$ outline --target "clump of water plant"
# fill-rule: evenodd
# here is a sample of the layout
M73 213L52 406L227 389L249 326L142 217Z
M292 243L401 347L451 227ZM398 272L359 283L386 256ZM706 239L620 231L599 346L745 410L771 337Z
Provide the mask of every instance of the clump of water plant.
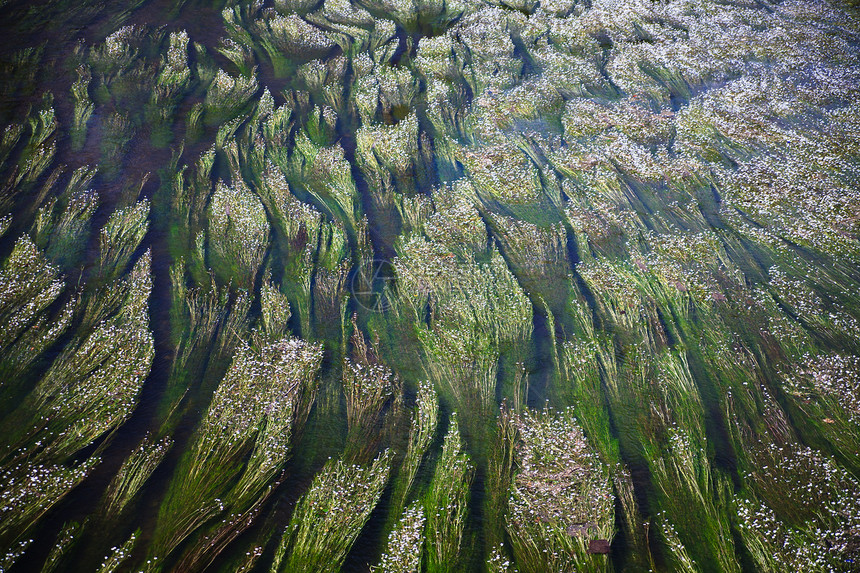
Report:
M419 503L415 502L406 509L396 526L389 536L386 545L385 550L377 565L373 567L372 571L382 573L420 573L421 567L424 542L424 530L425 520L424 513Z
M235 280L238 284L249 286L253 283L268 247L270 227L264 207L259 198L249 190L242 180L238 179L230 185L221 182L217 185L209 206L208 219L209 225L207 234L209 259L213 272L226 283Z
M318 370L321 358L321 347L298 339L284 338L256 348L244 344L238 349L229 370L215 392L206 414L196 430L192 443L172 483L159 519L154 555L165 558L195 531L226 511L242 514L256 504L287 461L292 448L292 436L298 432L306 419L316 391Z
M427 571L457 571L464 561L461 551L464 538L471 483L474 475L474 467L471 463L468 455L464 452L459 430L457 416L452 414L440 457L437 461L435 472L423 501L427 519L425 529L426 548L425 559Z
M614 499L608 473L591 448L573 416L573 411L569 409L558 413L549 410L532 414L526 411L516 419L519 438L516 455L518 468L513 479L508 513L505 520L517 566L522 571L605 569L607 565L605 556L592 549L598 543L610 543L615 533Z
M272 571L284 571L331 572L339 570L348 552L378 501L387 482L392 455L387 449L368 466L350 465L341 460L330 460L315 478L309 489L299 500L276 554Z

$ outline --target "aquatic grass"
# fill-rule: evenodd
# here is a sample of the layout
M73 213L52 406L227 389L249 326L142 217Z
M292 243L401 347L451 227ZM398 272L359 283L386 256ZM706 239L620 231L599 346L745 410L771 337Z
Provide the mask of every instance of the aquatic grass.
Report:
M2 470L2 479L3 489L0 493L0 543L9 548L14 541L23 537L36 521L80 484L100 461L98 457L92 457L79 464L69 465L46 464L27 461L12 465L5 465Z
M393 509L389 514L396 515L405 508L413 488L418 471L428 452L435 435L439 419L439 407L438 396L431 384L422 381L419 385L416 400L416 406L412 416L405 455L395 479L390 505Z
M99 261L98 270L101 280L111 280L125 271L133 254L143 239L149 227L148 221L150 210L149 200L143 199L132 206L120 208L113 212L104 226L100 229L99 238Z
M490 573L510 573L516 569L512 569L513 564L503 552L504 546L501 542L498 547L494 547L487 560L486 565L486 570Z
M201 370L205 365L210 349L216 349L224 357L230 356L238 338L241 338L247 327L246 311L250 305L246 297L238 296L231 303L228 289L221 289L213 282L205 287L188 288L186 284L185 267L184 260L180 259L171 269L171 292L173 296L173 304L171 308L171 323L175 333L175 355L171 369L171 379L185 379L186 375L202 374ZM266 318L261 318L265 326ZM266 325L264 331L269 332Z
M427 572L456 571L461 565L461 547L465 531L471 484L474 474L474 468L468 455L464 452L456 414L452 413L443 445L442 452L437 462L433 477L423 501L426 518L426 541L425 564Z
M59 274L59 269L50 263L27 235L22 235L16 242L12 251L0 272L0 322L3 326L0 335L0 349L5 353L11 350L11 346L20 336L24 335L35 326L37 331L40 327L46 327L44 318L49 306L63 293L64 285Z
M302 86L310 95L313 100L320 102L324 102L326 106L331 108L338 116L346 115L348 102L345 93L345 82L348 62L344 54L325 59L315 59L303 64L297 68L296 74Z
M70 130L71 145L73 150L80 150L86 142L87 134L87 124L95 108L95 105L89 95L89 87L92 79L92 75L89 68L86 64L80 64L76 70L78 78L72 85L71 90L74 101L74 112L72 124Z
M391 369L380 363L375 348L368 344L358 327L355 314L353 320L353 333L350 339L352 348L350 356L344 356L342 367L342 382L346 405L347 437L347 458L359 461L372 457L377 448L380 437L379 428L383 411L399 392L400 384Z
M424 526L426 520L420 503L416 501L404 511L396 527L388 537L384 552L377 565L370 569L375 573L420 573L424 540Z
M25 432L32 438L42 432L55 435L42 447L55 459L64 460L127 420L134 408L139 391L149 372L154 354L154 342L149 328L148 301L152 286L150 269L151 256L148 250L139 260L117 290L123 295L116 313L97 322L91 332L71 343L53 363L22 407L34 418L32 427Z
M104 497L104 516L109 517L117 516L127 507L129 503L138 493L169 451L174 443L173 438L165 437L157 441L153 435L147 434L138 446L129 454L106 490Z
M532 329L531 305L498 252L492 252L489 263L479 264L472 260L460 262L444 249L416 237L404 243L394 264L398 279L398 291L404 311L410 307L418 322L429 299L433 321L428 325L417 324L415 332L422 347L422 364L426 373L446 399L453 400L459 410L470 414L466 424L475 425L475 435L483 435L483 422L492 415L496 398L499 359L503 355L512 363L521 361ZM505 379L502 396L509 397L520 390L513 387L519 380Z
M289 524L277 551L271 571L308 572L321 573L338 571L377 503L388 480L391 455L387 449L368 466L349 465L341 460L330 460L315 477L309 489L297 503Z
M98 569L96 573L114 573L120 570L125 562L131 557L132 552L136 544L138 535L141 535L139 530L135 532L120 546L111 548L112 553L106 557Z
M212 519L226 511L242 514L251 509L288 460L292 446L292 436L300 431L316 393L316 377L322 355L322 347L296 339L285 338L258 348L242 345L235 354L231 365L216 391L173 480L159 515L153 554L164 558L180 545L186 538Z
M509 493L514 474L515 466L516 449L519 442L519 433L516 421L516 412L521 406L514 406L514 412L507 403L503 402L499 410L495 435L491 435L487 463L485 482L484 517L488 524L485 528L485 547L494 547L503 544L505 539L505 517L508 511Z
M130 147L131 142L136 135L134 119L130 113L115 111L101 117L100 128L101 136L99 140L99 144L101 155L99 165L100 171L105 178L112 179L118 177L125 157Z
M391 18L410 33L423 32L428 35L435 35L433 32L444 31L448 24L460 16L466 8L465 4L456 0L362 0L357 4L373 13L383 14Z
M203 103L203 118L205 123L210 126L216 126L240 116L250 108L250 99L258 90L258 83L256 77L256 69L251 70L251 75L234 77L219 68L207 90Z
M456 34L460 41L455 49L462 59L470 62L464 75L474 95L482 94L487 91L502 91L515 85L522 76L524 62L516 54L516 47L511 37L508 16L509 12L495 6L482 6L463 17L449 34Z
M186 30L170 32L166 53L162 54L158 74L154 81L154 88L144 110L144 116L151 129L150 140L156 148L167 147L173 136L171 125L181 98L189 86L192 76L188 61L188 49L189 37Z
M557 413L549 410L539 413L525 412L515 420L519 437L517 448L517 468L510 491L509 510L505 520L517 566L524 571L600 569L605 557L589 552L589 540L611 541L615 532L612 488L608 473L591 448L574 418L573 409Z
M495 145L463 150L460 160L464 163L469 178L482 198L487 201L496 201L510 205L534 204L542 198L542 187L536 167L522 151L510 140Z
M839 570L857 559L857 526L860 516L856 493L860 487L855 477L819 452L799 445L789 443L781 446L774 444L759 444L753 446L757 464L744 478L750 483L750 490L737 503L739 531L758 567L764 571L800 570L819 571Z
M461 179L433 191L432 198L434 209L423 221L423 230L431 241L445 245L452 253L464 256L468 253L481 253L486 247L488 241L486 225L475 205L477 201L474 189L468 180Z
M804 414L807 421L817 427L835 447L839 454L856 466L860 461L860 389L860 358L854 355L832 353L817 355L805 355L800 363L789 366L787 370L780 373L780 385L800 411Z
M282 337L288 333L288 322L291 316L291 312L287 296L280 292L277 285L273 284L270 275L263 280L259 296L261 309L259 321L261 330L267 338L274 340Z
M56 135L58 124L53 106L53 95L46 91L40 104L33 107L26 119L26 125L7 127L3 135L4 154L9 154L19 143L23 145L18 152L14 166L4 162L4 178L0 183L4 196L0 201L3 212L9 212L18 196L31 189L52 163L57 149Z
M330 52L335 45L331 38L322 30L295 14L282 15L273 10L263 10L261 14L246 26L255 38L259 56L267 60L272 67L275 77L286 77L295 70L297 60L308 60L321 57ZM224 16L229 29L235 29L239 23L236 14L239 8L233 10L225 9Z
M419 128L417 116L413 113L393 125L365 124L356 132L356 158L359 166L370 184L374 200L379 207L383 209L393 202L394 185L398 192L411 195L417 188L416 178L422 178L425 169L419 149Z
M80 168L72 174L72 179L62 199L51 200L37 211L32 232L33 240L53 260L65 268L73 268L80 261L91 229L92 219L99 203L99 196L93 191L80 191L76 189L89 184L96 172L87 168Z
M87 522L69 522L65 523L57 535L54 545L50 550L41 570L41 573L52 573L57 570L63 563L67 555L75 546L80 539Z
M207 231L209 262L217 277L226 282L233 280L246 287L252 285L262 263L269 241L270 228L264 207L259 198L237 176L230 186L221 181L217 184L208 209L208 227Z
M568 260L566 229L560 224L540 226L501 215L489 217L492 233L499 241L503 252L513 271L526 290L534 295L540 294L552 309L562 309L570 295L572 269Z

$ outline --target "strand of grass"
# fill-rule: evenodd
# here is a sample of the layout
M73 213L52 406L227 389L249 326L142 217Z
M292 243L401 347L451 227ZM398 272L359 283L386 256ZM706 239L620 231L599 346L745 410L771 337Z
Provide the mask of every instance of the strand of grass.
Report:
M572 408L556 414L551 410L533 414L527 411L517 419L520 441L517 453L517 464L520 469L513 481L506 524L517 565L522 571L530 571L599 569L605 566L605 557L589 552L590 542L596 540L611 541L615 532L614 521L614 499L607 470L590 447L576 421Z
M664 514L660 514L657 518L658 531L667 550L674 570L686 573L698 573L701 569L699 565L689 554L685 545L683 544L677 531L673 525Z
M99 274L103 280L111 280L123 272L128 265L131 257L140 244L149 227L148 220L150 209L149 201L145 199L132 206L118 209L112 213L106 224L101 228L99 236Z
M176 570L183 571L190 571L205 570L225 549L254 523L266 501L274 490L281 483L276 481L259 494L249 507L242 513L230 513L206 532L201 541L197 542L183 557L176 566Z
M435 435L439 416L439 403L437 394L430 383L422 381L419 385L416 401L416 407L413 413L406 453L397 476L391 499L391 507L395 509L394 515L399 514L405 507L421 464Z
M205 416L196 430L192 443L169 490L161 510L152 553L163 558L171 553L185 539L209 520L225 511L241 514L247 511L265 488L283 468L290 454L292 435L300 429L313 401L317 386L316 377L322 356L322 347L296 339L281 339L257 349L244 345L236 353L231 366L215 393Z
M438 461L429 489L423 500L426 519L426 570L431 573L447 571L457 571L461 565L460 553L467 516L471 482L474 475L474 469L469 460L469 456L462 451L462 446L456 413L452 413L441 456Z
M125 562L130 557L137 540L140 530L131 534L128 540L118 547L111 548L112 553L108 555L97 570L97 573L114 573L120 570Z
M271 571L276 571L325 573L338 571L380 497L387 482L392 455L387 451L378 456L370 466L348 465L340 460L330 460L315 478L310 488L299 501L279 547Z
M416 501L404 511L396 527L388 537L385 550L378 564L370 569L375 573L420 573L424 540L424 533L425 517L420 503Z
M105 508L104 515L109 518L120 514L141 489L169 451L173 444L172 438L165 437L157 441L151 434L147 434L142 441L125 460L105 492L104 499Z
M41 569L41 573L52 573L62 566L63 562L67 555L73 548L79 540L81 534L87 522L66 522L58 534L54 545L51 549Z
M7 170L13 169L15 165L7 165L7 161L20 140L25 130L25 125L22 123L12 123L3 130L2 138L0 138L0 167L2 167L2 172L5 176ZM7 212L9 205L2 203L5 212Z

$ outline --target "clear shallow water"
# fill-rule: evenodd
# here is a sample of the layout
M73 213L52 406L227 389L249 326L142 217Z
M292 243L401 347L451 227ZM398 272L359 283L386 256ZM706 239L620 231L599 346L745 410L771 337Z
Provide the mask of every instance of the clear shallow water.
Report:
M3 125L27 124L3 163L3 210L12 216L0 241L8 284L36 285L33 293L2 302L7 333L22 319L26 328L3 342L3 369L16 380L3 388L5 522L1 537L14 570L57 569L267 570L282 552L281 570L366 569L416 562L425 570L504 570L504 560L523 570L811 570L813 562L850 572L856 557L858 443L857 280L856 16L845 7L791 3L755 6L676 3L665 6L555 5L236 5L145 3L119 17L122 6L5 5ZM391 453L383 474L362 474L374 496L349 488L357 477L334 478L333 458L366 468L387 447ZM386 542L408 503L424 516L403 550ZM58 323L69 300L78 300L68 326L38 349L27 334ZM74 217L67 204L87 189L99 195L95 211ZM423 448L417 445L420 404L439 409ZM28 250L23 233L32 239L38 264L24 269L14 256ZM97 334L108 352L89 365L84 350ZM47 297L33 318L19 319L26 297ZM37 266L63 278L57 295L39 276ZM98 170L77 190L72 173L85 164ZM141 219L117 216L138 201L149 208ZM70 448L67 428L78 420L87 428ZM320 530L333 523L330 534L302 545L301 534ZM588 551L601 538L611 541L609 556ZM62 545L72 522L83 524L72 544ZM131 477L125 498L115 488L117 475ZM100 401L100 387L122 397L117 403ZM137 295L110 298L127 284ZM435 391L418 399L422 381ZM172 443L162 457L155 442Z

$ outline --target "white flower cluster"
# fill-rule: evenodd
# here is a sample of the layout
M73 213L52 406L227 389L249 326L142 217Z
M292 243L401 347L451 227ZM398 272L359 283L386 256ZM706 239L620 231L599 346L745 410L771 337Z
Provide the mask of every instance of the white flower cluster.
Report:
M148 199L143 199L132 206L118 209L112 213L106 224L102 228L99 235L100 259L100 270L105 278L111 277L114 272L123 272L131 257L148 230L148 218L150 210Z
M354 428L364 431L371 431L386 401L393 395L394 387L394 374L390 369L381 364L361 359L354 361L347 357L344 361L343 370L343 380L347 409L347 421L350 429Z

